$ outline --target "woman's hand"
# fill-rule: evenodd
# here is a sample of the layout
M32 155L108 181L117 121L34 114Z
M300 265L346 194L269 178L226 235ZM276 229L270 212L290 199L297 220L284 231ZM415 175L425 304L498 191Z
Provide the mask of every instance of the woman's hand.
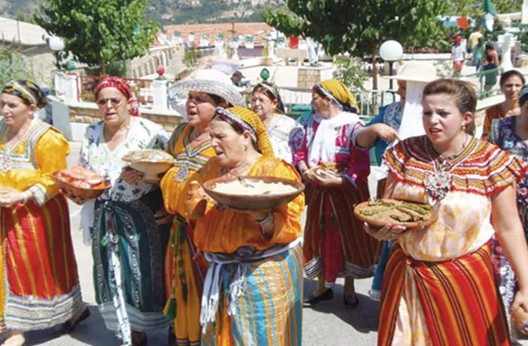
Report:
M144 175L143 173L132 168L128 166L127 166L122 169L121 176L121 178L127 183L131 185L135 185L140 182Z
M338 186L344 183L344 178L336 173L326 171L326 170L322 169L318 171L319 172L313 174L313 178L316 183L322 186L327 187L331 187Z
M517 326L523 328L518 328L523 334L528 335L528 325L525 323L528 322L528 292L525 290L519 290L515 295L510 311L512 314L513 319L514 317L514 322ZM516 317L524 317L525 320L516 320ZM518 309L522 309L523 311L515 311Z
M168 212L165 208L161 208L161 209L154 213L154 217L157 225L163 225L167 224L171 222L174 216Z
M3 190L0 194L0 207L10 208L17 204L25 204L31 195L28 191L21 192L15 189L11 188L3 188Z
M372 125L373 129L377 136L379 138L384 141L391 142L395 140L401 140L397 131L391 127L385 124L379 123L381 124L376 124Z
M363 226L365 231L373 237L379 240L393 240L397 238L402 233L408 229L403 226L399 225L395 225L389 224L386 225L380 229L375 229L371 227L368 223L364 222Z

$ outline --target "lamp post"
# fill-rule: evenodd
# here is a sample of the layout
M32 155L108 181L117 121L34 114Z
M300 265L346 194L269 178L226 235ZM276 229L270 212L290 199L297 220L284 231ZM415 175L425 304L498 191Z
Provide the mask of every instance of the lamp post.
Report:
M389 75L392 76L393 74L393 63L398 60L403 56L403 48L401 44L397 41L393 40L389 40L381 44L379 51L381 58L389 63ZM394 80L390 79L390 89L394 88L393 87L393 81Z
M56 59L56 66L58 70L61 70L61 63L60 65L61 57L61 53L65 47L64 41L59 37L55 36L51 36L50 38L49 36L48 42L49 48L53 51L54 51Z

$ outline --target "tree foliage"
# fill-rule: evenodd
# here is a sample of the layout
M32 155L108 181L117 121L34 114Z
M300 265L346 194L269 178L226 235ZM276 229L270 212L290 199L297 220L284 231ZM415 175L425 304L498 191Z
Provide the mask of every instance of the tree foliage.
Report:
M347 52L354 56L363 57L367 55L375 57L382 42L389 39L397 40L404 46L433 45L442 31L442 27L435 17L445 9L445 2L441 0L396 0L392 1L380 0L286 0L287 7L276 11L267 10L264 14L264 18L267 23L288 35L300 35L306 37L312 37L321 43L327 53L332 54ZM377 79L374 79L374 88L377 88ZM378 75L375 67L374 76Z
M264 17L267 23L288 35L301 35L305 37L311 37L321 42L328 53L333 54L348 52L353 55L359 56L375 53L381 42L387 39L394 39L405 45L412 40L413 43L434 42L434 33L439 26L435 18L444 8L445 4L444 0L397 0L393 1L379 0L286 0L287 7L273 12L269 10L265 12Z
M157 25L145 19L145 8L148 4L148 0L47 0L42 5L39 12L35 17L36 22L49 33L63 38L65 43L65 52L71 53L76 61L92 66L99 66L105 75L107 65L111 62L128 60L146 53L157 32Z

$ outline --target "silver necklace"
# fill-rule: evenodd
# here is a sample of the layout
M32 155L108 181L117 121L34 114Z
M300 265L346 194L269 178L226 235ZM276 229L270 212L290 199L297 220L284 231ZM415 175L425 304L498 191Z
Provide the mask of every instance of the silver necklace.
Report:
M447 194L451 189L452 181L452 176L450 172L456 167L461 164L464 160L460 160L457 164L450 165L450 161L460 156L464 151L471 139L471 136L465 143L462 148L457 154L450 156L444 156L440 155L438 162L433 157L428 140L426 143L428 154L432 161L435 173L424 179L424 185L428 196L435 201L439 201L445 198Z

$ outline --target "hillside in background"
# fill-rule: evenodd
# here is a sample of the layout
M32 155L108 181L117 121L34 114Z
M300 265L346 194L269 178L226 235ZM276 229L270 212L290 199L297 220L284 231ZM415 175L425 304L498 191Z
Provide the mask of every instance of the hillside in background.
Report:
M226 22L230 21L245 22L261 22L262 20L260 13L266 6L278 6L284 2L281 0L150 0L150 4L146 9L148 18L163 25L172 24L200 23L213 22ZM31 14L37 10L39 6L44 0L0 0L0 16L23 20L27 21L31 21Z

